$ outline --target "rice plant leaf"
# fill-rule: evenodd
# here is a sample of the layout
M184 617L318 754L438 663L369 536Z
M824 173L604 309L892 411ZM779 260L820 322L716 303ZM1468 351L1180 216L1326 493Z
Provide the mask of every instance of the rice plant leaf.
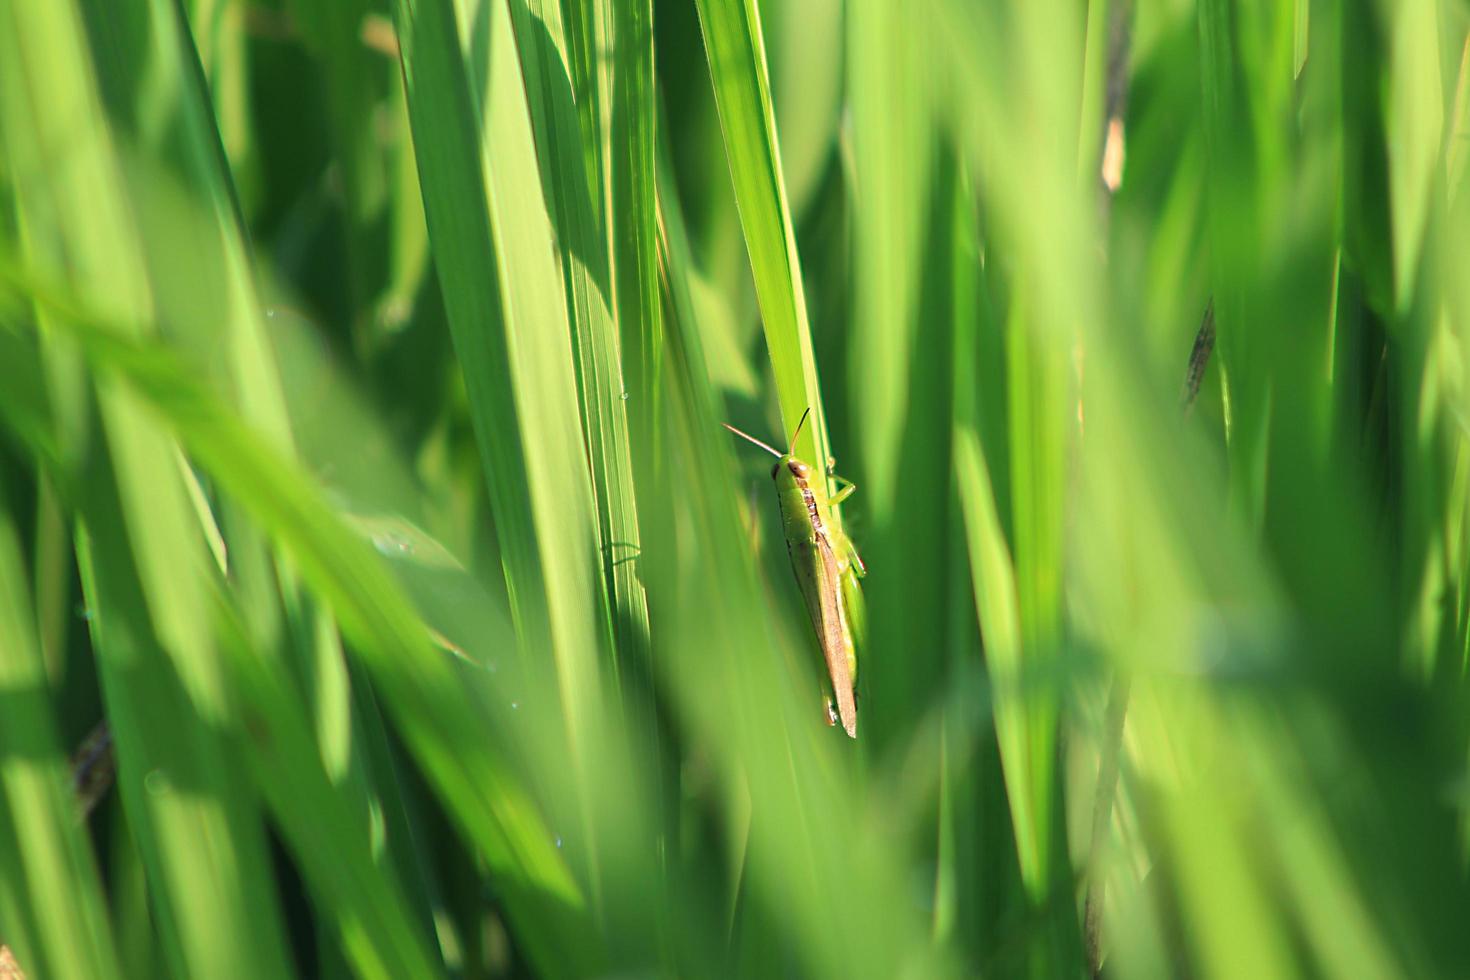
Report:
M1407 313L1413 303L1420 260L1434 193L1444 162L1441 149L1444 130L1444 83L1441 72L1439 13L1435 4L1421 3L1380 4L1390 22L1389 90L1385 107L1393 238L1393 265L1396 305L1399 313Z
M223 491L239 502L274 542L300 568L303 579L340 620L344 631L373 675L425 769L439 784L450 807L496 869L526 897L579 905L582 896L530 799L495 749L484 702L466 686L446 655L430 649L427 633L369 546L333 514L309 480L261 440L164 350L118 337L117 331L35 284L19 280L57 315L55 325L78 343L94 370L127 387L176 433L191 456ZM6 282L16 289L14 273Z
M372 321L379 282L382 278L380 251L371 233L389 205L389 160L384 152L378 106L393 80L392 61L365 43L364 35L377 6L362 0L323 2L319 0L293 0L288 5L305 43L320 61L323 69L330 134L340 172L342 204L347 224L343 245L347 296L354 334L361 342L374 337L384 325Z
M257 783L323 909L335 920L344 950L359 975L372 977L443 976L445 971L406 904L396 876L375 859L368 820L361 815L355 786L345 790L333 786L301 700L276 665L251 646L245 627L222 593L217 598L219 631L243 705L245 737L244 753Z
M651 439L657 412L662 312L658 293L655 203L655 162L656 102L653 73L654 43L653 5L650 1L561 3L561 17L553 17L550 3L540 0L532 5L546 25L562 21L564 38L558 45L564 57L581 132L593 223L603 233L610 271L608 300L617 320L622 352L622 372L632 397L629 411L640 439Z
M606 646L607 621L599 602L596 512L584 455L571 341L567 329L564 285L544 196L526 189L541 186L533 133L509 9L498 1L476 6L473 20L460 21L448 0L400 0L396 7L400 46L429 228L444 298L469 393L522 645L530 653L554 652L564 712L574 732L594 723L599 651Z
M68 766L59 744L14 518L9 501L0 496L0 689L5 692L0 717L0 794L6 819L0 825L0 861L8 889L14 888L11 910L0 912L0 924L35 976L114 978L122 976L106 915L103 887L91 848L80 824ZM23 907L35 939L26 943L17 917ZM19 935L11 938L8 926Z
M644 588L637 575L640 545L627 407L630 398L648 399L646 385L628 386L612 304L615 291L608 254L608 234L596 217L602 210L589 199L589 181L601 204L604 180L600 172L589 174L587 164L603 156L584 149L569 72L574 49L557 3L537 0L511 4L538 156L544 176L548 214L556 230L557 254L569 302L562 321L575 339L580 399L598 521L600 550L620 668L648 673L648 613Z
M873 0L861 0L849 6L847 80L852 102L852 126L854 254L853 287L854 331L848 359L856 428L862 434L865 503L876 524L886 523L895 507L901 476L900 455L906 444L923 435L923 425L915 425L916 406L935 390L932 386L910 387L912 368L934 352L930 344L919 347L922 235L930 209L926 206L932 154L925 56L918 22L924 17L920 9ZM931 357L936 366L945 358Z
M65 345L50 344L47 351L57 402L67 415L63 454L88 470L65 475L79 480L83 524L90 532L78 547L86 594L98 614L92 622L125 797L156 901L164 945L174 970L226 977L283 971L286 960L280 922L266 896L271 894L264 835L248 792L229 776L228 754L217 732L229 717L228 698L199 598L208 566L201 534L175 464L176 446L150 426L132 396L104 382L95 389L106 449L86 449L84 422L90 395L76 380ZM11 3L2 8L5 79L0 85L0 118L31 262L46 270L66 269L73 287L140 323L149 323L153 309L135 229L130 222L118 155L106 126L71 124L101 120L103 108L78 9L68 2L39 8ZM182 744L165 733L197 730L196 738ZM154 793L143 789L144 775L157 772ZM192 789L187 795L169 789L173 780Z
M785 431L792 432L808 408L812 416L798 439L795 453L801 458L820 461L829 459L829 438L815 363L800 261L783 179L757 0L699 0L697 8L724 139L727 159L754 280ZM833 512L832 521L840 526L840 513Z
M128 158L123 178L137 218L158 319L170 337L194 355L248 422L285 452L293 451L294 438L237 201L204 80L191 57L192 35L176 4L156 3L94 6L88 10L94 35L131 34L144 43L100 47L98 72L107 82L112 124L137 154ZM354 721L346 662L332 618L303 595L296 570L270 553L263 535L232 500L219 507L232 584L256 646L285 654L280 665L295 664L297 677L306 678L323 759L339 787L355 796L364 821L375 803L394 810L392 773L369 773L351 741L372 719ZM345 154L354 221L367 221L374 191L360 187L376 161ZM221 555L226 550L199 483L186 465L181 469L207 537ZM341 57L360 68L361 43L353 32ZM399 856L411 844L406 835L392 835L382 853ZM344 85L359 91L341 97L348 101L369 95L364 77L356 76ZM196 243L186 256L161 244L178 241ZM345 109L337 113L339 133L354 123ZM385 58L372 54L377 71L387 78ZM167 130L146 124L155 118L172 121Z
M1022 662L1022 639L1015 569L996 511L993 490L981 445L974 431L957 426L955 452L956 476L965 516L965 526L975 598L988 663L997 679L996 727L1008 784L1012 787L1013 826L1023 869L1029 877L1040 873L1042 844L1037 835L1043 828L1035 811L1036 804L1029 787L1033 748L1027 736L1028 720L1017 682ZM1046 762L1035 760L1044 769Z
M598 11L604 39L598 49L612 52L603 83L610 121L604 154L603 180L609 202L608 236L614 301L623 351L624 371L633 390L644 392L643 401L632 408L644 441L653 440L649 450L657 457L657 432L663 340L662 308L658 280L656 201L657 96L654 81L654 9L651 0L628 2L599 2L592 5Z

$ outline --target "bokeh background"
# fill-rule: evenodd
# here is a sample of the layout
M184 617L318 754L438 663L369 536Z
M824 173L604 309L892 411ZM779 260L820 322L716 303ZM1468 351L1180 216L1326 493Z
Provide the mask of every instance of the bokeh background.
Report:
M1416 977L1470 975L1470 698L1470 427L1470 5L1457 0L75 0L0 0L0 937L27 977L984 976ZM816 644L787 561L766 459L719 422L781 446L809 407L796 454L859 485L836 517L867 559L857 742L823 724Z

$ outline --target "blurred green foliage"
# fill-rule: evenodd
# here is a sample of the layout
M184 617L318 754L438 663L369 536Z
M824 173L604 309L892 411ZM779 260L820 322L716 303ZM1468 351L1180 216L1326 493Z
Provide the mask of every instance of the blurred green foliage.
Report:
M1470 7L1461 0L1042 0L972 4L954 0L0 0L0 942L32 978L524 975L1463 976L1470 972L1470 691ZM815 639L791 577L762 456L731 440L720 421L781 444L809 407L797 454L859 484L839 517L869 564L857 743L822 724ZM116 789L84 812L71 753L102 725L116 757Z

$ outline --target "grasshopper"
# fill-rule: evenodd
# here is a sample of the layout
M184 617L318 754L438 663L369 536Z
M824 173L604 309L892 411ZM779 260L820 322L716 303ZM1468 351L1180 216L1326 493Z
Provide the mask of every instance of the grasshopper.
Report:
M824 696L828 725L840 722L849 737L856 738L856 699L857 656L853 633L862 631L861 594L856 579L866 575L866 568L852 542L829 519L830 511L857 489L849 482L827 502L811 488L818 471L794 456L795 442L811 411L808 407L792 435L786 454L725 423L725 428L777 457L772 470L791 564L824 657L832 693Z

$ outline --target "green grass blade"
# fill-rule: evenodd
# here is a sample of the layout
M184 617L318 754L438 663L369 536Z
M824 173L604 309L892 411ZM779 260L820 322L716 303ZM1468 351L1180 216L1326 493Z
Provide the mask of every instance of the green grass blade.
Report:
M609 259L610 234L597 216L613 213L626 222L627 200L610 209L608 175L594 166L611 155L597 126L598 149L584 148L588 107L577 113L572 85L579 50L605 51L598 38L573 40L596 10L563 24L560 5L539 0L524 5L517 0L510 3L548 208L568 299L564 327L573 338L579 374L581 406L599 528L600 555L612 625L615 675L623 708L616 716L632 744L627 758L641 760L650 779L661 782L667 763L660 757L647 600L641 576L642 548L634 480L629 405L640 405L646 453L654 397L642 372L626 379L625 364L637 370L644 353L643 323L630 324L636 347L626 355L620 352L619 328L612 309L620 297ZM659 886L639 861L622 861L604 877L598 868L594 888L620 892L628 897L601 901L606 934L615 945L629 946L631 937L648 934L650 904L634 898ZM583 791L587 800L599 799L598 835L587 840L590 853L615 859L623 849L653 854L661 843L652 832L640 843L618 840L624 831L644 827L629 796L595 792L590 778ZM579 749L600 754L595 779L605 785L617 784L612 774L626 765L616 729ZM604 101L595 91L603 83L599 72L585 101L594 108ZM628 312L637 316L642 308L634 296ZM644 773L626 773L625 779L640 779ZM589 183L597 203L588 200Z
M277 667L251 647L243 626L220 597L221 642L230 657L233 679L243 701L247 743L244 752L262 792L320 904L335 919L344 949L360 977L443 977L444 970L405 904L395 875L374 859L369 821L361 816L356 792L342 792L332 785L302 704Z
M177 446L153 430L128 395L104 383L97 392L111 465L101 465L94 450L82 508L92 539L81 550L89 599L99 612L93 623L128 807L137 829L173 968L225 977L285 970L284 941L273 905L264 836L249 794L230 778L227 752L203 718L218 726L229 716L222 676L199 600L208 565L198 524L179 477ZM152 308L133 227L129 222L118 160L105 126L68 130L71 120L100 120L102 111L78 11L67 3L41 8L9 5L0 13L8 23L3 126L29 249L37 265L68 268L76 288L145 323ZM198 737L182 745L165 734L199 727ZM158 793L144 790L143 778L158 771ZM36 90L48 92L44 113L29 98ZM168 788L171 780L192 788L187 797ZM67 406L79 418L86 400ZM21 52L49 52L41 60Z
M590 484L582 457L580 429L570 336L546 325L567 322L561 271L552 248L552 224L542 197L524 191L540 183L531 125L509 12L496 2L480 8L481 17L464 33L444 0L401 1L397 9L404 68L430 232L449 318L470 395L519 630L528 651L555 650L566 716L574 729L592 721L603 621L596 602L596 520ZM481 53L482 61L467 63L465 51Z
M932 136L922 37L915 22L924 16L919 10L876 0L862 0L849 6L847 84L852 104L853 212L854 232L853 285L854 331L849 353L850 402L855 406L855 430L861 432L865 504L876 525L888 524L898 506L899 487L906 477L900 459L907 444L930 437L941 447L946 441L942 433L927 434L921 409L934 387L912 383L914 370L925 360L937 366L947 361L928 336L921 341L921 317L938 313L935 309L921 310L921 258L924 246Z
M580 902L580 893L531 802L495 751L484 704L442 654L429 649L426 630L365 541L337 519L312 484L223 406L162 349L122 339L80 310L43 293L42 302L60 313L55 323L77 341L95 368L130 388L171 426L197 463L241 505L301 570L303 578L337 616L384 693L427 772L441 782L448 803L493 864L521 887L572 903ZM503 715L510 706L497 702L493 712ZM465 752L465 745L482 746L479 752Z
M459 20L447 0L401 0L396 9L409 104L430 233L446 307L470 397L471 411L486 473L518 631L529 664L542 671L550 652L572 780L567 782L572 823L588 846L585 856L592 906L601 908L600 863L592 821L594 766L603 739L599 656L611 641L598 540L598 520L580 411L564 281L555 243L558 230L546 196L527 191L542 184L523 65L508 4L491 1Z
M646 387L629 388L624 378L617 328L610 305L614 292L604 233L588 195L587 159L599 157L584 150L568 72L571 47L555 3L512 4L539 159L544 171L549 214L555 228L558 256L569 302L561 326L573 333L579 370L581 405L598 516L601 559L611 601L612 625L621 667L648 673L648 612L644 589L636 574L640 543L626 404L633 393L646 400ZM601 174L595 174L594 188L601 190Z
M560 42L579 120L594 225L602 231L610 272L608 302L616 317L622 349L622 372L632 399L628 408L640 440L651 440L657 412L662 310L659 302L654 191L656 106L653 72L653 6L650 0L614 3L597 2L563 2L561 18L554 18L547 2L533 3L545 24L564 20L564 41Z
M15 522L8 501L0 497L0 684L6 702L0 713L0 798L6 818L0 847L6 880L16 893L10 901L17 913L23 907L35 940L24 943L21 925L12 913L0 913L8 938L34 976L118 978L122 975L106 918L103 887L91 849L77 818L78 810L71 790L69 769L60 748L49 698L46 673L37 639Z
M995 722L1011 797L1014 831L1023 869L1032 882L1039 869L1042 844L1036 837L1045 830L1035 811L1036 802L1028 784L1032 764L1045 770L1046 760L1033 760L1033 748L1027 737L1027 717L1020 697L1018 679L1022 662L1022 642L1015 570L998 517L992 485L981 445L973 427L958 425L955 434L955 464L971 566L976 607L985 644L987 665L999 688Z
M491 195L479 134L485 117L481 77L466 70L454 10L447 4L433 0L426 3L399 3L396 12L405 83L428 225L435 252L440 285L471 402L492 504L501 531L499 547L518 629L529 649L545 649L550 641L544 563L538 547L515 387L502 284L505 272L490 215ZM482 287L485 276L493 277L490 289Z
M651 441L650 451L657 457L656 422L658 418L663 338L662 310L658 279L656 189L657 98L654 83L654 12L651 0L596 3L603 39L599 49L612 52L603 86L606 92L610 123L604 155L604 181L610 203L608 227L609 253L613 271L613 296L623 351L624 372L632 390L642 392L644 398L632 408L644 441Z
M1435 5L1426 3L1380 4L1390 21L1389 89L1385 108L1393 239L1393 266L1396 304L1400 313L1408 313L1414 300L1420 260L1435 187L1443 166L1444 96L1447 86L1442 78L1439 15Z
M132 7L113 4L91 9L94 34L131 33L147 43L103 47L101 74L109 83L108 100L120 133L147 152L146 160L133 160L124 174L146 246L144 252L159 318L171 338L193 353L250 424L286 452L295 442L245 236L206 88L191 58L188 29L172 3ZM284 656L308 690L323 758L335 781L354 794L365 820L372 806L369 774L352 748L353 728L347 668L333 622L302 595L296 571L270 554L263 536L232 501L220 506L232 581L256 645ZM375 160L347 160L352 219L366 222L374 193L360 187ZM154 244L182 238L199 243L185 259ZM173 120L166 134L137 121L157 118ZM388 847L395 852L407 846L407 839L393 836ZM338 113L339 130L352 124L345 109ZM377 72L386 77L386 61L375 54ZM177 53L173 58L148 57L154 51ZM355 32L345 43L362 52Z
M181 971L205 970L223 976L250 976L255 969L286 970L280 922L275 913L265 838L249 787L231 777L238 762L219 740L202 734L224 719L206 715L160 641L151 634L150 607L138 584L139 572L131 565L121 504L109 492L110 467L87 473L89 491L82 503L82 529L78 537L78 559L104 691L107 715L117 748L119 789L136 832L170 966ZM187 520L193 515L181 509L175 520ZM221 936L221 930L242 930L244 934ZM180 731L195 733L187 741L177 738ZM201 554L197 568L206 568Z
M219 4L211 0L189 0L185 3L202 71L208 80L208 89L223 148L238 187L243 208L252 213L260 193L260 147L256 141L251 119L251 68L248 31L244 28L248 13L230 4Z
M355 340L365 348L383 324L371 322L383 269L382 249L370 232L383 219L388 203L390 174L381 141L378 105L393 79L392 62L363 42L367 18L379 8L365 0L292 0L288 5L308 47L320 60L325 78L327 110L334 161L339 169L342 205L346 226L343 244L346 278L346 296Z
M755 0L698 0L698 12L725 143L726 155L747 247L785 430L774 442L783 446L808 408L812 414L796 445L797 456L821 462L830 456L828 432L814 358L800 263L782 176L759 13ZM840 528L840 515L832 515Z

